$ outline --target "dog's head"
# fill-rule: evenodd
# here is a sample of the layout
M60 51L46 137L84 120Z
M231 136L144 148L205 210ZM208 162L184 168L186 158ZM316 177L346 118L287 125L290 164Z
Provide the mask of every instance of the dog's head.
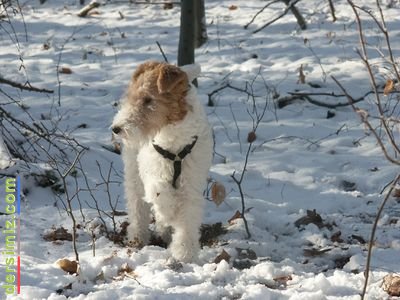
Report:
M190 83L200 72L199 66L193 65L186 66L182 69L176 66L165 63L150 61L140 65L134 73L128 88L125 98L122 100L120 109L113 121L112 128L113 133L124 139L129 139L137 133L146 136L152 136L156 133L164 126L181 121L186 115L190 107L186 100L186 96L190 87Z

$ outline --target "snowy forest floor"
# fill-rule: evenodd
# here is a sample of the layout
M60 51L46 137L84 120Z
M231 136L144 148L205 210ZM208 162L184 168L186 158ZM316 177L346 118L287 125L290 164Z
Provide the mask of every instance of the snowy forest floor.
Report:
M263 1L228 1L206 0L208 40L196 53L196 62L202 66L198 92L206 111L215 136L215 154L209 181L224 184L227 197L218 207L205 193L206 208L203 223L212 226L204 240L198 263L168 265L169 251L156 243L138 250L109 240L95 206L99 206L108 228L112 230L112 211L124 212L122 162L120 156L112 151L110 125L120 99L136 66L146 60L164 60L156 43L160 43L170 62L175 64L179 37L180 5L174 5L170 10L155 4L131 4L127 1L109 1L85 19L76 16L80 8L76 1L47 1L41 6L37 0L20 3L23 17L17 12L10 23L0 20L0 76L16 82L29 82L32 86L54 90L53 94L23 91L0 83L2 107L14 116L32 126L36 123L64 136L72 137L62 156L54 145L44 150L20 143L19 149L25 149L35 163L26 163L16 159L14 164L1 173L21 175L23 191L21 214L21 294L7 299L107 299L360 299L371 227L388 185L396 175L398 168L386 161L375 139L371 136L350 106L327 108L301 99L279 109L277 101L293 92L315 93L313 99L327 104L347 103L346 97L330 97L327 93L343 94L330 76L334 75L354 98L362 96L371 90L368 74L355 49L359 47L357 24L347 1L335 1L337 21L332 23L328 1L302 1L297 5L307 22L308 29L301 31L291 13L256 34L251 33L283 11L283 3L276 3L265 10L247 30L242 27L265 5ZM398 198L391 198L379 222L373 254L367 299L388 299L388 295L381 287L384 275L400 272L400 206ZM59 258L75 258L71 241L52 238L56 231L67 240L72 224L65 208L66 200L59 174L51 170L50 158L60 158L59 169L64 171L82 147L87 148L79 159L79 164L66 179L69 195L80 194L71 202L79 225L77 245L81 267L81 276L67 274L55 264ZM371 18L363 17L371 59L381 87L391 75L377 50L385 51L383 38ZM251 238L247 240L243 220L234 215L241 208L240 191L230 175L242 173L248 147L248 134L253 131L254 120L266 109L249 152L247 170L242 184ZM384 9L395 55L400 55L400 5ZM23 142L11 124L3 121L3 138L7 143L7 136ZM374 109L374 95L370 95L357 104L368 112ZM114 217L119 232L127 218L123 214ZM361 3L376 12L375 1L369 0ZM4 281L5 262L0 260L0 281ZM386 101L397 101L397 94L390 94ZM211 93L228 84L237 89L227 88ZM5 290L0 288L0 298L5 300ZM1 227L8 217L0 215ZM5 97L5 93L15 99L17 103ZM213 105L208 107L210 93ZM8 165L3 157L2 166ZM93 250L93 233L96 237Z

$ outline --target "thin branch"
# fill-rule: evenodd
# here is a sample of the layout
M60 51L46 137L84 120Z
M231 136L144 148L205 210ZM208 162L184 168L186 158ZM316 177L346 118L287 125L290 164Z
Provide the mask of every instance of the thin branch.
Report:
M33 86L28 82L24 84L23 84L6 79L4 77L0 76L0 82L1 84L5 84L11 86L15 88L19 88L20 90L24 90L42 93L51 93L49 94L55 93L53 92L55 91L46 89L38 88Z
M254 22L258 15L259 15L267 8L271 5L282 1L280 0L274 0L276 1L272 1L265 5L261 10L256 13L250 21L251 22L248 22L245 26L244 24L244 29L247 29L249 26L250 25Z
M400 149L397 145L390 129L385 121L384 116L385 116L384 111L381 100L380 95L378 92L378 86L370 64L369 61L366 49L366 44L362 26L361 20L355 5L351 0L347 0L351 7L355 15L357 24L358 25L358 29L360 44L362 51L357 51L361 59L364 63L367 69L371 83L376 99L376 105L382 120L381 124L382 124L386 134L392 146L398 154L400 153Z
M385 206L390 198L391 195L397 183L399 182L400 178L400 174L398 174L393 181L388 192L387 193L380 206L377 213L371 232L371 234L368 247L368 252L365 270L364 273L365 278L364 283L363 289L361 297L362 300L365 298L368 284L370 268L371 259L372 255L372 250L375 238L375 235L379 220Z
M157 40L156 43L164 59L164 61L168 63L168 60L159 42Z
M299 0L292 0L286 7L284 11L279 15L259 28L258 29L253 31L253 33L257 33L270 25L274 23L281 18L287 14L297 2L301 1Z

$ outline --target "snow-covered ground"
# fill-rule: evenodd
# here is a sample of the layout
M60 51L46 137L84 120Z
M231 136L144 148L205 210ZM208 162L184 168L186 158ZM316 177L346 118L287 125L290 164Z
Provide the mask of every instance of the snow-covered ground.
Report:
M67 132L88 149L81 158L84 177L79 171L66 178L71 195L76 191L76 182L80 186L83 220L76 200L72 203L80 226L77 244L80 256L81 273L79 277L65 273L54 263L61 258L75 259L71 241L44 241L43 236L54 228L64 227L71 233L71 220L51 189L37 186L38 177L31 174L44 172L45 164L31 165L31 170L20 162L1 173L20 171L24 194L21 212L21 294L8 299L184 299L359 299L363 284L368 240L377 209L384 196L383 189L396 176L397 168L386 161L372 136L368 135L358 116L348 106L330 109L299 101L280 109L274 105L274 97L281 98L295 91L341 93L330 76L335 76L355 98L361 96L371 89L366 71L355 51L358 46L358 33L353 13L345 0L334 1L338 20L332 23L327 0L301 1L298 5L308 24L308 30L300 31L295 18L290 14L256 34L250 33L283 11L282 2L265 10L247 30L242 28L267 2L253 0L243 1L205 0L209 41L196 52L196 60L202 67L198 94L205 107L215 135L215 157L209 178L226 186L227 198L219 206L207 199L203 224L221 223L227 231L201 250L198 264L168 265L169 251L159 246L147 246L140 250L116 244L98 233L98 219L94 199L85 190L85 175L91 188L98 184L93 194L101 208L109 212L108 196L99 168L107 178L111 162L110 183L111 202L119 198L117 210L124 211L121 157L105 148L112 145L109 127L118 102L136 66L147 59L163 60L155 41L160 43L170 62L176 62L179 28L180 6L164 10L162 5L132 4L122 1L110 1L96 10L98 13L82 19L76 16L80 8L76 1L49 1L41 5L36 0L21 3L24 20L17 14L13 23L20 47L15 46L14 36L6 22L0 23L6 31L0 31L0 76L23 83L28 79L33 86L55 90L55 95L22 91L0 84L0 88L19 100L33 117L48 126L57 122L59 129ZM368 299L389 299L381 287L382 279L387 273L400 273L400 210L398 201L391 199L385 209L378 228L373 254ZM248 133L253 130L253 118L262 111L267 102L266 112L257 129L242 186L251 236L248 240L242 219L230 220L241 207L239 191L231 176L236 170L236 177L242 172L248 146ZM393 8L384 10L391 36L395 56L400 56L400 7L395 0ZM385 43L371 20L364 25L370 46L380 49ZM207 106L208 94L227 83L242 89L250 86L255 100L239 90L227 88L213 95L214 107ZM24 110L14 105L7 105L15 117L32 123ZM329 103L346 102L345 98L314 96L316 100ZM299 221L310 210L318 214L311 222ZM358 105L366 109L373 108L373 95ZM375 0L357 1L376 12ZM370 51L377 69L382 65L377 51ZM230 255L229 261L213 262L224 251ZM97 233L93 257L91 228ZM72 74L57 74L57 68L69 68ZM0 260L0 281L4 280L4 261ZM381 84L390 75L381 68ZM301 67L305 76L305 83L298 82ZM127 217L117 216L118 227ZM4 224L7 216L0 215L0 224ZM0 289L0 298L5 299L4 289Z

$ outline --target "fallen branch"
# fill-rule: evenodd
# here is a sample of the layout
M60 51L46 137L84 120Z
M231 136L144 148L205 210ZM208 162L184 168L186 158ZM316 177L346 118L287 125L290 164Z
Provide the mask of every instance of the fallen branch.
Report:
M20 90L24 90L36 92L45 93L55 93L53 92L55 91L46 89L38 88L33 86L28 82L27 82L24 84L23 84L6 79L1 76L0 77L0 82L1 84L5 84L11 86L15 88L19 88Z
M90 11L94 9L94 8L98 8L100 5L100 3L99 3L95 1L92 2L81 9L77 15L80 17L86 17Z
M301 0L292 0L289 4L289 1L285 0L284 1L287 5L287 6L283 12L272 20L268 22L259 28L253 31L253 33L257 33L275 22L284 16L290 11L291 9L294 14L301 29L306 29L306 25L304 19L298 11L296 7L294 5Z
M340 102L331 104L313 99L311 96L327 96L336 98L340 98L344 97L348 98L348 95L344 94L336 94L333 92L320 92L316 93L312 92L287 92L291 96L286 96L278 99L277 102L278 108L282 108L293 103L298 100L307 101L312 104L322 107L325 107L330 109L334 109L340 107L350 106L352 102L354 104L363 101L368 96L376 92L372 90L367 92L362 96L358 98L351 98L351 102L348 101L344 102ZM380 94L384 94L384 90L378 90L377 92ZM391 91L392 94L396 93L400 93L400 91Z

